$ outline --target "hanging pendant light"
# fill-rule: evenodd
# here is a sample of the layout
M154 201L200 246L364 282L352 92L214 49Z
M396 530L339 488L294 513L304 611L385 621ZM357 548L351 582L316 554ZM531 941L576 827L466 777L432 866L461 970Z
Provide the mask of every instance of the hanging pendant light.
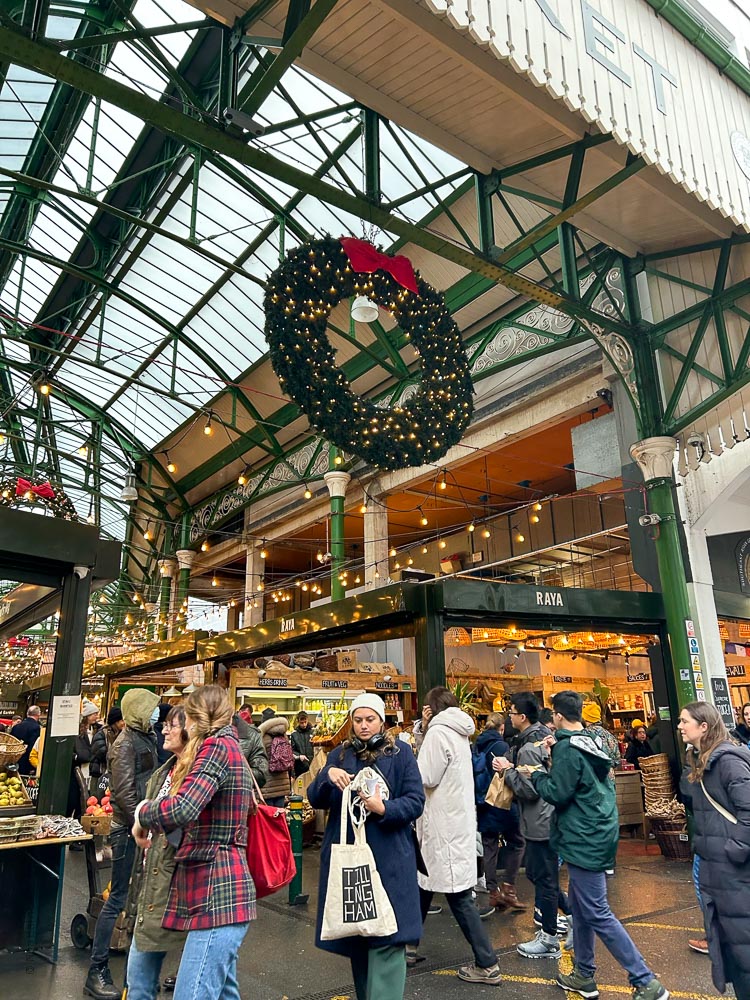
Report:
M351 317L355 322L370 323L374 322L378 318L379 310L377 304L373 302L365 296L356 296L352 303L351 310Z
M134 503L138 498L137 490L135 485L136 481L135 475L132 471L125 474L125 483L120 495L120 501Z

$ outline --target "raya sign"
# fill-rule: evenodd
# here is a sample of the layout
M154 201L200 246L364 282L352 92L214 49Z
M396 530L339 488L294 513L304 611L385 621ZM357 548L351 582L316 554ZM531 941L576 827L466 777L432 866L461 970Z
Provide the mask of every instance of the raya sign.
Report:
M750 103L742 90L721 74L720 70L644 0L615 3L598 0L426 0L429 8L494 56L547 92L653 165L686 190L750 229L750 194L744 169L750 169Z

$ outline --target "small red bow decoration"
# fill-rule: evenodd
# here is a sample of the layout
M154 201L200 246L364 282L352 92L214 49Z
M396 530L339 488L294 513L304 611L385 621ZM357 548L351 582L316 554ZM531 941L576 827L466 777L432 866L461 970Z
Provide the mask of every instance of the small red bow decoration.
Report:
M36 486L32 485L31 481L18 477L16 487L16 496L23 496L29 492L42 499L53 500L55 497L55 493L49 482L42 483Z
M12 637L8 639L7 644L10 647L28 647L30 644L30 640L26 637Z
M372 273L378 270L386 271L403 287L418 295L418 290L416 278L413 267L408 258L402 255L389 256L381 252L368 241L350 237L341 237L340 242L354 270L361 273Z

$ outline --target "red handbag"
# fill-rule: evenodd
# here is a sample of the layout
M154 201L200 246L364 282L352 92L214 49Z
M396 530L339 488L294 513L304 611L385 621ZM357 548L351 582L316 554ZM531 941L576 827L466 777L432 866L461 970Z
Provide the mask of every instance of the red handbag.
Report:
M267 806L253 774L255 800L248 817L248 839L246 855L250 873L255 885L256 897L259 899L272 894L290 883L296 874L296 864L293 854L291 840L284 808Z

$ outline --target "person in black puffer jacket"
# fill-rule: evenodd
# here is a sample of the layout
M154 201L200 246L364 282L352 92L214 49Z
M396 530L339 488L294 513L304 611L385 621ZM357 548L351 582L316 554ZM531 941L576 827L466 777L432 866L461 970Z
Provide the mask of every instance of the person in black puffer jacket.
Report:
M737 1000L750 1000L750 922L747 916L750 906L750 750L731 743L721 716L715 707L704 702L694 702L682 708L678 728L685 743L691 748L688 752L689 772L680 785L683 795L692 809L695 821L694 849L700 860L699 882L714 985L723 994L728 981L732 983Z
M107 771L107 756L110 748L125 725L121 709L114 705L109 711L107 717L107 725L96 732L91 742L91 759L89 767L90 783L89 782L90 793L101 799L103 790L99 786L99 780Z
M742 705L741 714L742 720L732 732L731 734L739 743L750 747L750 702Z
M484 802L483 795L479 795L482 801L477 801L477 828L482 840L483 852L483 867L490 905L500 910L508 908L518 911L526 910L526 905L519 901L515 885L525 846L525 842L520 832L520 819L518 807L515 803L508 809L498 809ZM483 732L477 737L473 751L473 762L479 753L485 755L488 781L482 782L477 792L488 787L493 776L492 761L494 757L506 757L509 752L509 745L503 737L504 715L494 712L488 716ZM500 835L505 844L505 874L502 886L497 884L497 866Z

